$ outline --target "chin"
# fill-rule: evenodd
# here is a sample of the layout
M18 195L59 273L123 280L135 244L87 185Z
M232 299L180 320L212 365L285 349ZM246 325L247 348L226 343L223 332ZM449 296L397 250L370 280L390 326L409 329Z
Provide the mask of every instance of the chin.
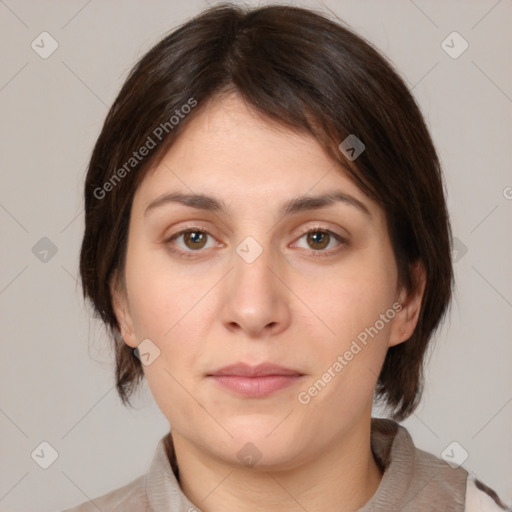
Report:
M230 448L236 447L236 455L243 458L246 453L254 458L259 458L259 463L273 464L289 460L295 451L299 451L300 447L297 444L298 436L293 433L290 429L290 425L284 426L284 424L279 425L283 418L279 418L269 416L259 419L246 417L238 421L225 423L226 428L233 437L226 441Z
M247 414L234 416L226 419L222 423L225 427L233 436L237 440L246 439L263 443L268 443L278 438L281 442L294 437L290 429L292 426L291 418L286 418L286 415L273 413L249 413Z

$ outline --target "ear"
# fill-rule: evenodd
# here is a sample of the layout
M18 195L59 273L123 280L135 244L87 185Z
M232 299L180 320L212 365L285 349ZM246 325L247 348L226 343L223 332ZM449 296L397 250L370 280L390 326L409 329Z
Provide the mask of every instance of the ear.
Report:
M120 277L116 268L109 283L110 292L112 301L112 306L119 325L121 335L125 343L131 347L136 348L138 344L133 326L133 323L128 304L126 288Z
M389 341L389 346L393 346L406 341L411 337L416 327L419 318L426 282L426 273L424 265L420 260L410 265L414 285L414 289L409 292L403 287L399 292L399 296L397 300L401 307L400 311L398 311L392 322L391 333Z

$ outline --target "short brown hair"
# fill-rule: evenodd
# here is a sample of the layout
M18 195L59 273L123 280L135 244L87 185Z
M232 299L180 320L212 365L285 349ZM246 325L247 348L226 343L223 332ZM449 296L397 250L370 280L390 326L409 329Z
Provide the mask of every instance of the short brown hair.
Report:
M143 376L142 366L132 349L123 342L112 304L109 284L115 271L123 277L131 204L136 190L150 167L155 165L192 119L222 93L235 92L265 117L298 132L312 135L333 158L349 171L349 175L365 194L377 201L385 212L398 269L399 283L411 291L418 285L413 278L411 263L423 262L427 278L418 324L409 340L389 348L376 387L376 397L384 402L398 421L410 415L418 405L423 387L423 361L429 341L447 310L452 292L451 234L439 160L421 112L408 88L391 63L368 42L348 29L341 20L332 21L322 13L297 7L274 5L252 9L222 4L207 10L176 29L157 44L135 65L110 109L92 154L85 182L85 231L81 247L80 268L84 298L89 297L96 314L105 323L115 343L117 391L125 404ZM352 133L365 144L365 151L354 162L337 148ZM158 126L162 127L156 146L145 158L126 166L135 151L142 147ZM192 99L197 105L175 125L169 121Z

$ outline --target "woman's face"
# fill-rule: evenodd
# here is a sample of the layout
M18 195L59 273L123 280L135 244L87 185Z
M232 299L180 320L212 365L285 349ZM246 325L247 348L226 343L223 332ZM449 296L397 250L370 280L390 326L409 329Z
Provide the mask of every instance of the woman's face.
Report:
M242 455L252 455L260 466L281 464L290 467L311 458L369 420L375 386L388 346L404 341L415 328L415 303L397 288L397 269L382 209L359 190L310 137L285 130L256 117L236 96L227 97L209 107L189 125L161 162L146 177L134 196L130 219L125 274L127 296L115 291L115 308L126 344L140 349L145 375L156 401L170 423L174 432L203 452L239 465ZM249 378L224 378L236 388L224 386L220 378L211 376L217 369L237 363L272 363L295 371L300 377L261 378L249 389ZM161 201L153 208L148 205L168 194L181 194L186 201ZM306 202L306 198L338 194L341 200ZM197 194L211 198L193 202L191 198Z

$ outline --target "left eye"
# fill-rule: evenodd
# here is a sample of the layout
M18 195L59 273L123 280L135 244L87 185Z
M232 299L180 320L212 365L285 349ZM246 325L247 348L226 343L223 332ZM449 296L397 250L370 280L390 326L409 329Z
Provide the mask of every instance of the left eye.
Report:
M308 249L312 249L315 251L321 251L325 249L330 246L332 242L336 242L340 244L344 241L340 236L333 232L329 230L318 229L314 229L302 235L299 240L306 238L306 243L310 246L304 248Z

